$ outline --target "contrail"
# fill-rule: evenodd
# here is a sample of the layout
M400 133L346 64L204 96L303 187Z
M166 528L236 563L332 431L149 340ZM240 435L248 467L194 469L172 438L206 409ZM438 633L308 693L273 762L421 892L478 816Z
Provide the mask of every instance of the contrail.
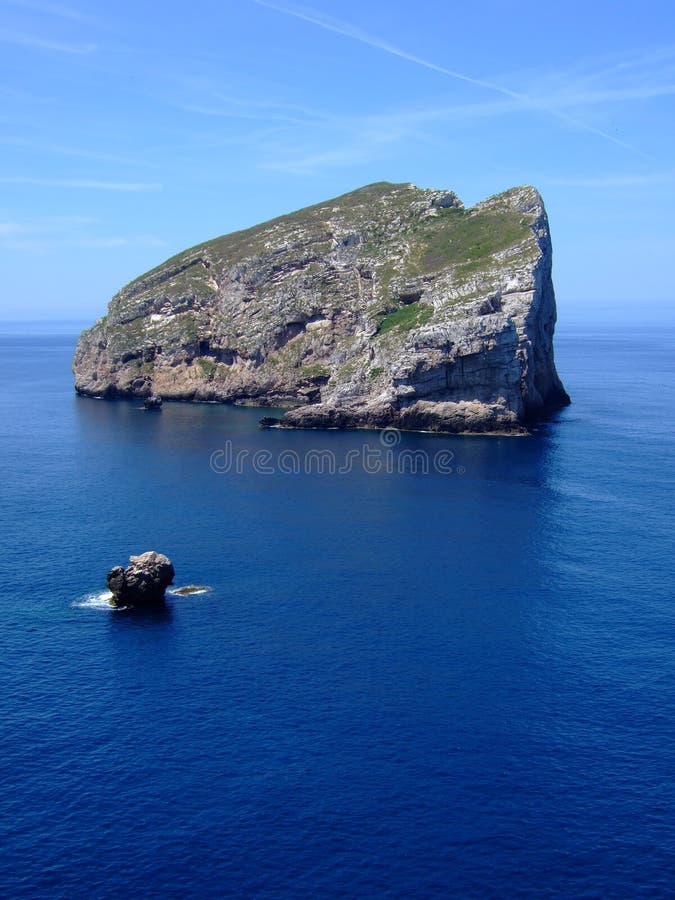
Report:
M518 101L534 109L554 117L563 122L596 135L618 146L644 157L652 158L650 155L602 130L587 124L542 103L523 93L515 91L493 82L469 76L465 74L439 65L412 54L339 20L324 18L312 11L295 9L278 5L267 0L250 0L255 4L304 21L351 39L445 76L491 91Z

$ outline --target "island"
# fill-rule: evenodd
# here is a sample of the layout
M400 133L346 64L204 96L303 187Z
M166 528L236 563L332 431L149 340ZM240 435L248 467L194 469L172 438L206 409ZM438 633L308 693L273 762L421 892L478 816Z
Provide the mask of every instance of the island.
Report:
M166 588L173 583L175 572L172 562L166 555L153 551L147 551L135 556L130 556L128 567L116 566L107 573L107 584L112 596L112 606L145 606L163 604Z
M394 428L452 433L520 434L570 401L555 369L553 346L556 305L551 273L552 249L547 215L540 193L531 186L515 187L466 209L454 192L382 182L188 249L130 283L111 299L107 314L79 337L73 363L76 392L90 397L209 401L282 408L281 416L266 416L263 424L305 428Z

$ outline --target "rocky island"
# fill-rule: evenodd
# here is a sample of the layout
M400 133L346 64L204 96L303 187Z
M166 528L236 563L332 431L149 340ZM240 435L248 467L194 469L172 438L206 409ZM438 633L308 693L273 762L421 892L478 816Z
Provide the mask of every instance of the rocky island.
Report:
M180 253L123 288L110 302L107 314L79 337L73 364L77 393L95 397L207 401L287 408L281 419L265 418L265 425L324 428L381 427L461 433L523 433L527 426L570 401L555 370L553 347L556 306L551 274L552 251L547 215L540 195L533 187L516 187L467 209L453 192L421 189L409 184L378 183L249 229L220 237Z
M127 567L115 566L107 573L107 585L112 595L112 604L118 606L145 606L161 604L164 600L166 588L172 584L175 572L171 560L165 555L152 551L147 551L139 555L131 556Z

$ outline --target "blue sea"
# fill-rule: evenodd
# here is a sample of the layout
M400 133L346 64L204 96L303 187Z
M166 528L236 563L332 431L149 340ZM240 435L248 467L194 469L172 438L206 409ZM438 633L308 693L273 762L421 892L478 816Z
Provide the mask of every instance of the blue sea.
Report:
M0 633L0 894L3 898L666 897L675 894L675 619L672 542L675 430L675 329L561 324L556 340L558 370L574 402L528 439L259 430L259 409L167 403L161 413L145 412L135 403L76 398L69 367L79 325L0 326L0 489L2 494ZM105 574L148 548L167 553L176 565L176 586L198 583L208 590L188 596L168 595L165 608L146 612L111 609L105 599Z

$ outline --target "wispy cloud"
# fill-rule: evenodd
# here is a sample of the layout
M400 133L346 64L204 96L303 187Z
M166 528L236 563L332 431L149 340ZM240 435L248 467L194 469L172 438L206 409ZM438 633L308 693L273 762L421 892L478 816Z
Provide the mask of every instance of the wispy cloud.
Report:
M73 55L89 55L96 51L97 45L92 43L80 44L65 43L36 35L12 31L0 30L0 43L23 47L28 49L49 51Z
M675 48L661 48L655 47L646 52L637 52L624 57L606 56L601 59L582 59L562 70L552 71L539 70L529 73L530 95L553 108L562 109L593 107L637 103L673 96L675 92Z
M172 100L170 104L188 112L213 117L258 121L279 122L294 125L320 121L327 121L334 118L328 113L299 104L286 102L267 97L263 100L255 99L248 96L235 96L231 93L224 93L208 80L182 79L180 85L182 99Z
M560 109L567 107L593 106L602 104L623 103L637 101L642 101L675 95L675 84L661 84L657 85L627 86L601 89L568 88L552 94L547 97L547 105L553 108Z
M346 117L335 117L320 128L315 127L301 134L294 132L279 136L277 140L268 142L264 147L268 157L260 164L263 169L297 175L310 175L328 169L348 167L369 162L374 159L380 160L392 149L404 141L433 142L432 130L428 127L430 123L446 117L449 110L425 109L370 115Z
M123 237L119 236L107 237L84 237L72 240L68 242L71 245L93 249L113 249L136 246L155 247L159 248L167 246L165 241L151 235L137 235L139 236Z
M661 172L659 173L639 173L615 174L585 177L571 176L550 176L542 175L537 178L538 183L559 187L590 189L607 189L616 190L675 184L675 172Z
M84 250L117 250L136 247L145 247L161 249L167 246L166 242L156 238L143 237L137 238L123 238L119 237L92 239L85 238L57 239L46 237L20 237L5 239L0 234L0 249L23 252L41 255L66 248L76 248Z
M12 237L27 233L28 229L22 224L14 222L4 222L0 221L0 238L7 237Z
M586 78L589 84L595 81L628 74L641 74L645 72L656 72L662 74L672 68L672 64L675 59L675 45L651 46L647 49L639 49L618 58L615 53L602 55L595 53L590 57L580 59L575 68L567 74L573 79L581 75Z
M223 106L219 107L214 105L210 106L200 104L182 103L178 107L187 112L212 117L258 121L269 121L286 122L292 124L302 124L305 120L285 114L275 112L269 107L267 111L255 112L245 112L240 110L230 109Z
M84 237L68 241L69 245L92 249L116 249L122 247L129 246L134 242L128 238L120 237L96 237L88 238Z
M446 76L511 97L519 99L523 96L505 87L486 80L480 79L439 65L408 52L336 18L324 16L313 10L283 6L271 3L266 0L250 0L254 3L285 15L293 17L349 38Z
M447 145L448 134L458 135L459 131L483 120L517 115L532 109L529 100L492 96L475 102L406 108L373 114L328 116L309 130L287 130L264 144L265 157L260 166L264 169L298 175L309 175L325 170L351 166L382 158L390 148L402 142L409 142ZM526 73L534 85L532 96L538 90L537 101L560 113L582 110L605 117L612 111L614 105L625 105L675 95L675 83L646 83L652 71L637 72L637 83L589 84L593 73L575 78L568 72L550 73L541 86L532 73Z
M550 115L569 125L593 134L609 142L639 155L646 156L641 150L605 131L569 115L540 99L492 81L472 76L437 64L424 58L408 52L378 37L372 35L344 21L323 15L314 10L306 8L284 6L264 0L250 0L255 4L315 25L323 29L346 37L442 75L501 95L510 99L517 101L525 107Z
M10 5L23 10L32 11L73 22L81 24L95 24L97 20L89 14L82 11L66 5L43 2L40 0L9 0Z
M73 233L85 227L90 228L98 223L97 219L91 216L71 215L64 216L42 216L30 219L7 219L0 221L0 237L9 237L19 235L43 235L47 234L56 235L67 233Z
M110 250L133 247L144 247L161 248L166 246L166 242L152 234L136 234L124 235L96 234L95 230L100 230L102 223L91 216L48 216L25 220L9 219L0 221L0 248L31 252L44 253L55 249L73 247L96 250Z
M48 143L16 137L0 137L0 146L14 147L33 151L39 154L50 156L57 155L119 165L144 166L152 165L148 160L128 157L80 148Z
M374 155L376 143L362 140L342 143L343 145L330 150L320 151L313 153L309 152L302 155L289 155L284 157L271 159L262 163L261 168L270 171L276 171L294 175L310 175L327 168L340 168L366 162ZM382 141L376 144L381 147L384 142Z
M13 185L26 185L53 188L60 188L78 190L95 190L129 192L153 191L162 189L162 185L157 183L104 181L85 179L56 179L27 176L2 176L0 180L0 184Z

